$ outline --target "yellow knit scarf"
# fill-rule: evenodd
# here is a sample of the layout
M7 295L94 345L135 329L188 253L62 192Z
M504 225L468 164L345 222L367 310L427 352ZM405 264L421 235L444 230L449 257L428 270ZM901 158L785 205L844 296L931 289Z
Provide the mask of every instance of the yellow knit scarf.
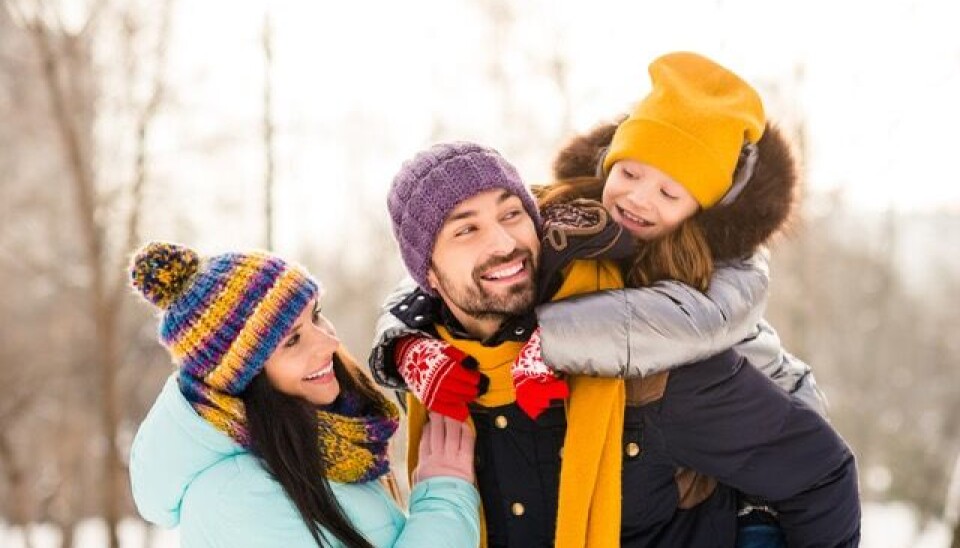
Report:
M567 425L561 469L555 546L560 548L607 547L619 545L621 510L621 486L623 413L625 404L625 383L619 379L582 377L569 377L570 396L567 408ZM510 369L523 344L518 342L506 342L496 347L486 347L475 341L456 339L447 330L437 326L441 338L478 360L480 371L490 377L490 390L476 401L481 405L490 407L505 405L515 401ZM553 300L605 289L624 287L619 269L614 263L586 260L573 262L565 271L564 282ZM417 466L419 442L427 416L426 408L409 396L408 475ZM486 547L486 531L482 530L481 547Z

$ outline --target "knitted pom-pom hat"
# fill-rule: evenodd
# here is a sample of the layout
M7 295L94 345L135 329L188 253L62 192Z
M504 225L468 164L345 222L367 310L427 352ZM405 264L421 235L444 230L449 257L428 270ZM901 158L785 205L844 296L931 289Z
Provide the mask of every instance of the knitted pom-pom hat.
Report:
M206 400L205 394L211 390L232 396L240 395L257 374L306 306L319 294L318 284L304 268L264 252L226 253L202 258L192 249L174 243L152 242L140 249L133 258L130 272L132 284L144 298L160 308L160 341L169 351L180 372L181 388L187 396Z

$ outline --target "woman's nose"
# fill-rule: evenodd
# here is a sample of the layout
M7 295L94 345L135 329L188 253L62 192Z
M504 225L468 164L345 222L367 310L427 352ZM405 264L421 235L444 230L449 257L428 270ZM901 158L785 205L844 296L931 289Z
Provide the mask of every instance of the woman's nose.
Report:
M318 344L325 348L330 347L337 347L340 343L337 333L332 323L324 317L320 316L319 320L314 323L314 334Z

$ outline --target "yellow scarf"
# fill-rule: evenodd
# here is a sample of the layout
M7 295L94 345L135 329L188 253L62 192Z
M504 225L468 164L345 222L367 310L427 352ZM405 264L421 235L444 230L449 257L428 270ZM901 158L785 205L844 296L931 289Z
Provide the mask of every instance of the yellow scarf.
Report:
M555 546L559 548L606 547L619 545L621 510L621 486L623 414L625 403L625 383L619 379L582 377L569 377L570 396L567 408L567 424L561 468ZM516 401L510 369L524 343L506 342L496 347L486 347L475 341L457 339L439 325L438 332L443 339L476 359L480 370L490 378L490 390L476 401L483 406L502 406ZM563 284L553 300L600 290L624 287L618 266L611 262L584 260L574 262L566 268ZM417 464L419 443L428 412L415 398L408 396L408 472L411 476ZM481 536L481 548L486 546L485 527Z

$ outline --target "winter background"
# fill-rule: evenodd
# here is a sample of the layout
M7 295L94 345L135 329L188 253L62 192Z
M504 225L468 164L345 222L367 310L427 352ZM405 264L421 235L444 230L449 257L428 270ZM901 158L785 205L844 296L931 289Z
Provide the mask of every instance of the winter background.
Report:
M471 139L499 148L531 183L548 181L552 156L566 138L623 112L648 89L646 65L659 54L680 49L702 52L731 67L760 89L771 117L793 135L806 180L801 222L775 247L769 317L791 351L810 363L830 400L832 422L857 452L864 503L863 547L960 547L960 369L960 245L960 190L953 128L960 126L960 35L956 31L958 4L952 0L844 1L687 0L668 2L597 0L432 0L327 2L195 0L0 0L0 312L6 321L0 335L0 547L175 546L178 534L145 526L132 505L125 468L130 439L171 368L155 337L155 318L125 287L125 257L143 239L184 241L206 252L266 246L308 264L330 289L325 307L354 354L365 358L379 301L402 274L383 207L386 188L402 161L435 140Z

